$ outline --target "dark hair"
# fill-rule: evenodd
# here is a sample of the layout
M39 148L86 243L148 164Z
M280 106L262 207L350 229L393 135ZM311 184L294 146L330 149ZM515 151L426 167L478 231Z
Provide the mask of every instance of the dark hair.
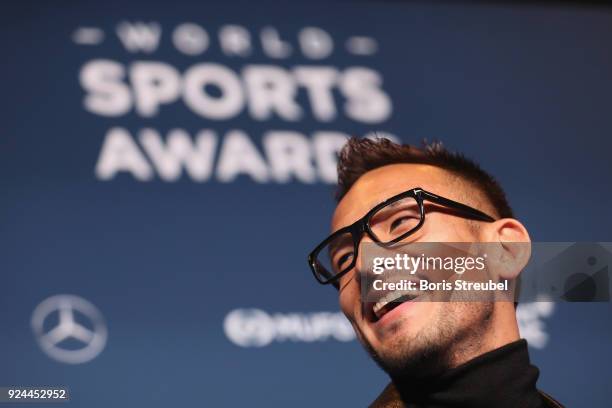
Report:
M385 138L369 139L351 138L340 152L338 164L338 188L336 196L338 202L362 175L369 171L386 165L404 163L432 165L445 170L455 175L469 183L484 194L501 218L513 217L513 213L502 187L493 176L482 169L477 163L460 153L452 152L448 150L439 142L428 144L424 142L422 148L404 144L397 144Z

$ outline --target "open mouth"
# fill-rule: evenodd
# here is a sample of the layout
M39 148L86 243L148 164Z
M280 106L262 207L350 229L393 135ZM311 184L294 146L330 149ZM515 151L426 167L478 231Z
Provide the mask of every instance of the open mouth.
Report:
M372 311L376 321L379 320L386 314L403 303L415 300L421 293L413 291L408 292L400 291L394 291L386 294L377 301L372 307Z

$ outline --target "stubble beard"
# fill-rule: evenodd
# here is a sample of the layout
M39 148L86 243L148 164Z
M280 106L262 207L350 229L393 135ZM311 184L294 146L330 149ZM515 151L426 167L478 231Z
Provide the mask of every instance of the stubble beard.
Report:
M480 354L483 338L490 325L493 312L493 302L448 302L438 309L437 314L425 327L418 332L407 335L401 335L392 331L402 331L403 322L400 320L388 329L393 339L386 342L385 347L376 351L368 342L364 340L364 346L376 363L393 378L417 379L434 376L460 364Z

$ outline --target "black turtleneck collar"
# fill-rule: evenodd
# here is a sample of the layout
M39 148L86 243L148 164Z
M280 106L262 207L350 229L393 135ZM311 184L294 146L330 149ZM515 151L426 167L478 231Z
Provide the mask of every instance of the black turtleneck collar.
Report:
M452 407L496 408L517 407L534 408L547 406L535 386L540 371L530 363L526 340L519 340L481 355L459 366L426 381L393 381L374 402L371 407L447 408Z

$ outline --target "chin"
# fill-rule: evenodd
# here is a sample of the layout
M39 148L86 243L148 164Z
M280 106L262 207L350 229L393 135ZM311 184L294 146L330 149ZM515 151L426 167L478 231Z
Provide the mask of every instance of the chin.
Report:
M473 302L463 303L450 303L446 302L436 303L425 302L422 309L414 308L404 316L398 316L393 323L388 323L386 334L382 337L374 336L371 342L363 343L379 366L392 377L410 377L414 378L431 376L450 368L454 365L453 358L457 353L461 353L466 345L474 346L480 342L486 330L488 319L492 310L492 304L478 304ZM421 310L422 314L414 313Z
M447 368L449 364L448 357L456 337L461 331L458 322L454 317L449 303L427 302L416 302L411 306L398 307L391 312L397 311L395 316L390 316L386 320L380 319L384 326L371 327L372 341L365 341L364 345L378 365L392 377L407 376L427 376Z
M444 369L447 351L452 341L447 334L430 327L419 330L401 330L396 335L373 348L373 357L382 369L392 376L419 375L431 374L436 371Z

